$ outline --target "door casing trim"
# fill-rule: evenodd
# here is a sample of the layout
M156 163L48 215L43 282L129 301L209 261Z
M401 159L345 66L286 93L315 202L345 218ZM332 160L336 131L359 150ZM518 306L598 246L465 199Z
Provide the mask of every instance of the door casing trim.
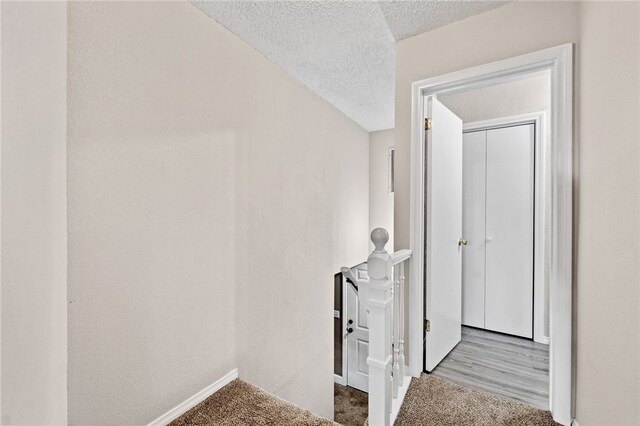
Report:
M348 374L347 364L348 360L348 349L344 332L347 327L346 318L348 314L347 311L347 288L348 284L344 275L341 272L340 276L341 282L341 288L342 306L340 322L341 322L342 355L342 370L340 375L334 373L334 383L344 386L347 386L348 380L347 374Z
M447 94L510 81L548 69L551 74L551 138L549 142L550 196L549 325L550 331L550 409L555 421L568 426L573 418L572 323L572 234L573 202L572 188L573 178L572 156L573 138L573 44L565 44L535 52L435 77L413 82L411 87L412 97L410 196L410 248L413 252L409 281L409 372L417 378L422 371L423 349L424 291L423 287L424 247L424 97L428 95Z

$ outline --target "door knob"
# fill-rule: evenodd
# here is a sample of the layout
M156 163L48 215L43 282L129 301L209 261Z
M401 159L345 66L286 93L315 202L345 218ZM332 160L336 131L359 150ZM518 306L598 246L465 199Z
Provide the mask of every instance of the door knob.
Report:
M467 241L469 240L459 239L458 242L458 246L463 246L461 245L467 246L469 242Z
M352 333L353 332L353 328L349 327L347 330L347 333Z

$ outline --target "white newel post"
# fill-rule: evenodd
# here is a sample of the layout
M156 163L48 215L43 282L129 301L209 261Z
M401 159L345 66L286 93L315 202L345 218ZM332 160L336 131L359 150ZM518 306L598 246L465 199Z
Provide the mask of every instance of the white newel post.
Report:
M392 383L391 368L392 364L391 345L392 285L391 275L392 267L392 258L384 248L389 239L388 232L382 228L375 228L371 234L371 239L375 246L375 249L368 258L369 292L368 298L369 322L369 355L367 361L369 368L369 397L368 401L369 415L369 425L374 426L390 426L390 420L392 393Z

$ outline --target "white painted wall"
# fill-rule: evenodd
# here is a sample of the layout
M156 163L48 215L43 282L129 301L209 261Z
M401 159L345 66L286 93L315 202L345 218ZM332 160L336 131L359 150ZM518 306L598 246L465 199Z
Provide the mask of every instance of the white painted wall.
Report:
M574 247L577 257L576 272L577 357L576 408L579 425L640 425L640 241L640 121L640 3L581 2L579 59L580 89L577 104L580 113L576 194L576 238Z
M466 123L508 117L528 113L545 112L544 131L545 140L549 140L550 136L551 82L550 73L547 71L531 77L505 83L482 88L438 97L440 101L462 119ZM544 307L543 311L544 321L543 332L545 337L549 337L548 293L548 276L549 272L548 267L545 272L544 289ZM544 213L548 218L551 213L550 180L549 169L545 169L545 176L547 200ZM546 253L549 253L550 242L545 238ZM545 235L550 235L550 229L546 228ZM549 258L544 262L549 266ZM547 157L547 163L551 157Z
M409 247L409 222L410 84L414 81L570 42L576 43L575 94L576 193L574 216L576 339L576 416L580 425L628 425L640 423L640 380L639 315L640 309L638 260L640 253L637 240L639 211L638 152L638 80L640 7L639 3L601 2L515 2L497 9L397 43L396 56L396 151L398 167L395 207L395 248Z
M1 6L2 106L1 176L2 252L1 327L1 424L45 425L65 424L67 419L67 333L66 268L67 264L66 189L66 80L67 7L65 2L1 2Z
M1 229L2 219L2 205L1 201L2 187L2 166L1 168L2 160L1 150L2 144L2 77L1 79L2 71L2 56L1 52L2 48L2 6L0 3L0 423L2 420L2 335L1 331L2 323L2 263L2 234Z
M388 165L389 157L389 150L394 147L394 129L378 131L369 133L369 231L379 227L385 228L389 233L389 241L386 246L387 250L391 252L394 246L393 239L393 225L394 194L389 192L389 169ZM371 251L375 248L370 241L369 250Z
M323 416L333 417L333 276L340 266L358 264L368 255L368 133L187 2L73 3L69 4L69 179L69 419L71 424L139 424L149 422L237 366L240 377Z
M438 100L450 109L466 123L505 117L528 113L544 111L548 114L550 110L550 75L548 71L531 77L477 89L446 95L438 96Z

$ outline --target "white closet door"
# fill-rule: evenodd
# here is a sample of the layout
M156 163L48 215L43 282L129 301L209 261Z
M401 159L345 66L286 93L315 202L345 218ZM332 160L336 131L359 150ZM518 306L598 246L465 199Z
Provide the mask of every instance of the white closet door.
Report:
M524 125L487 131L486 210L486 274L485 297L485 328L510 334L532 338L533 305L533 227L534 155L534 125Z
M463 248L462 255L462 324L480 328L485 328L485 185L486 161L486 131L477 131L464 134L463 139L463 239L468 240L468 245Z

